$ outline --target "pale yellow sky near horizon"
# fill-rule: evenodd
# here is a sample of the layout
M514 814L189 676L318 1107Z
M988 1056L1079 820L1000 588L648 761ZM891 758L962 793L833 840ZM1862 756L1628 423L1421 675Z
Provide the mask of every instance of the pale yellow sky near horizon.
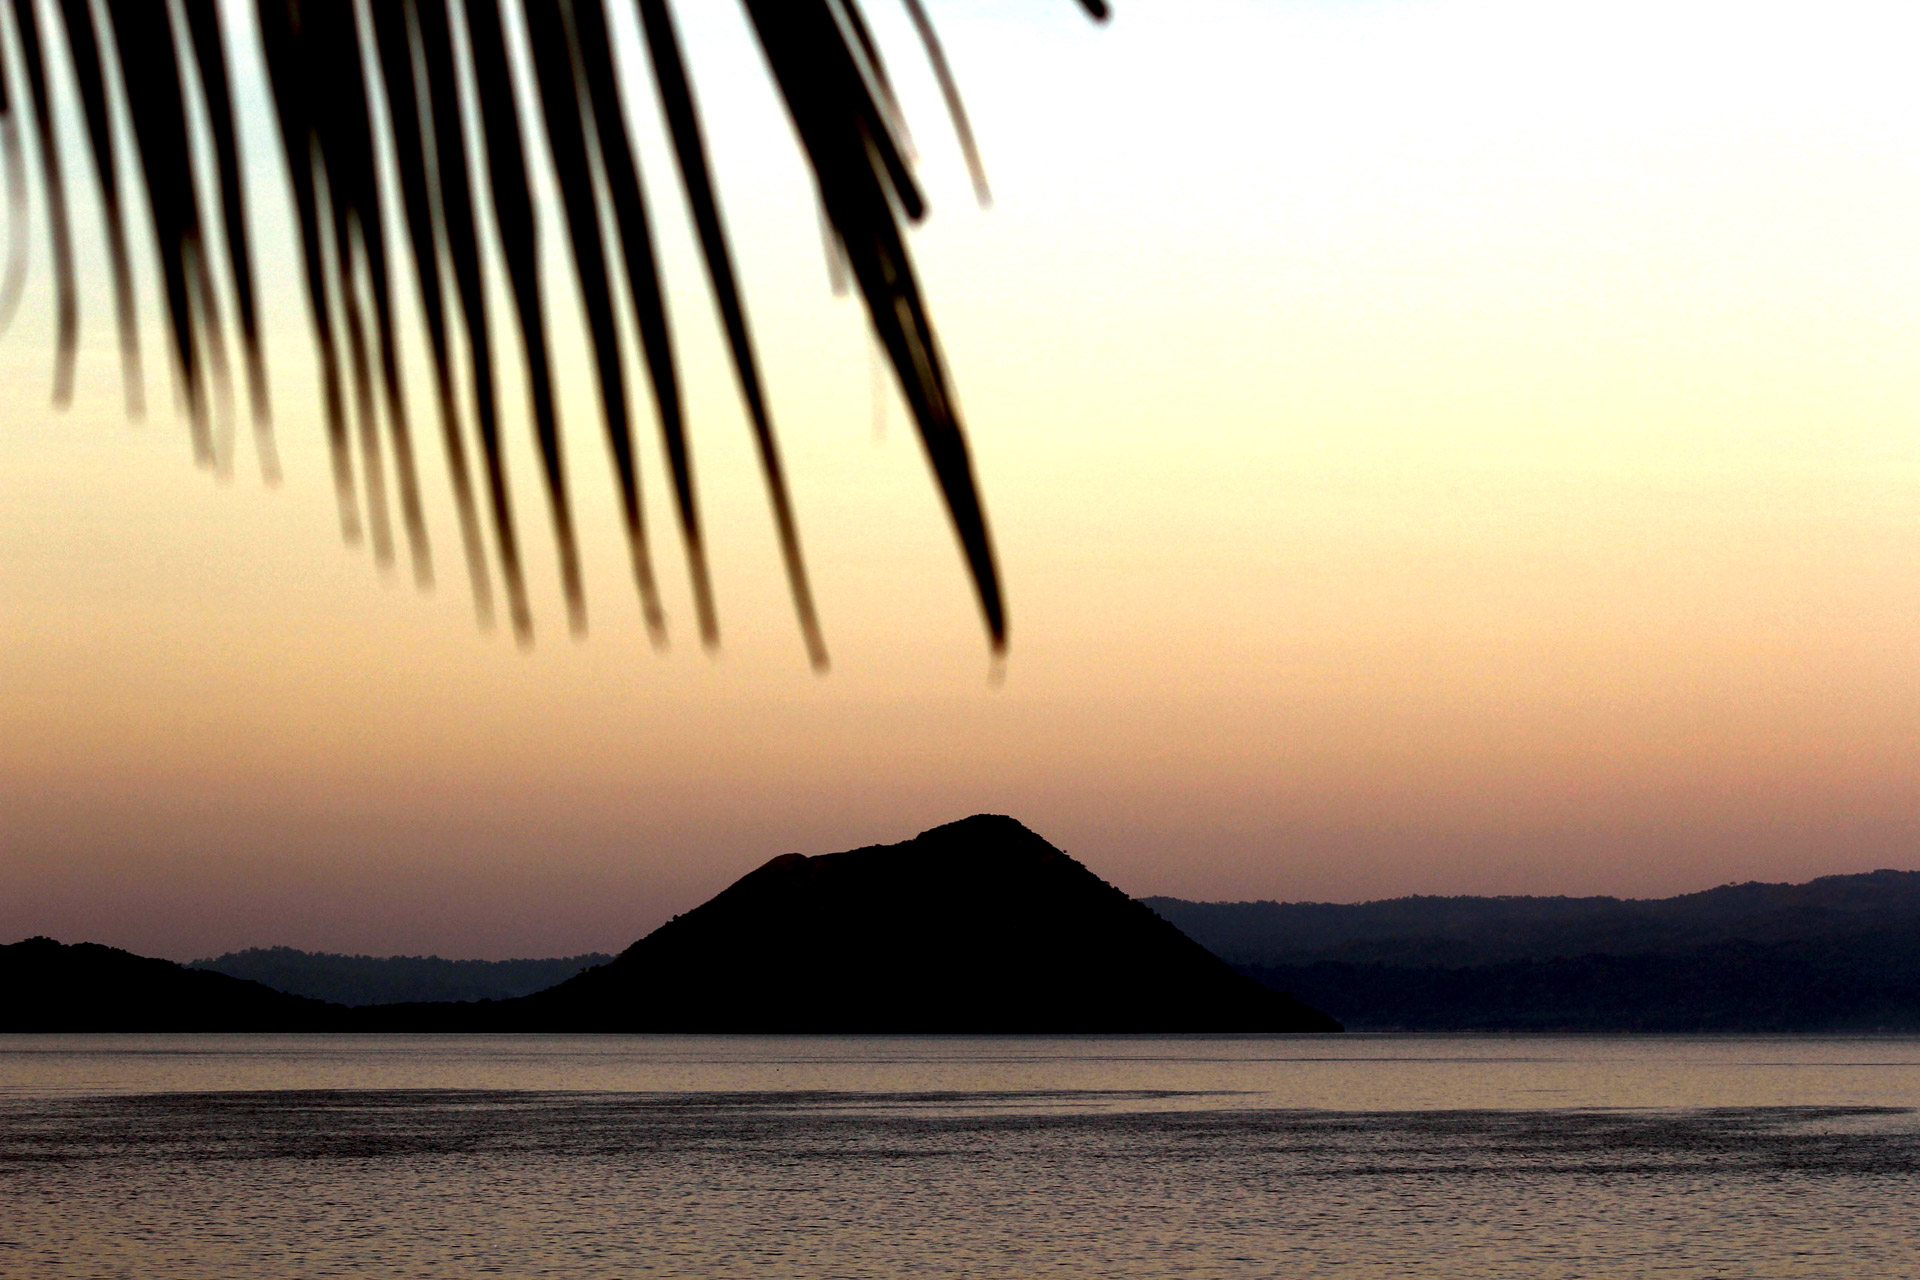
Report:
M412 386L440 585L425 596L338 542L300 287L259 80L246 75L248 154L270 196L257 215L284 485L262 486L243 430L232 481L198 474L167 404L157 303L146 297L149 424L124 426L97 233L82 206L84 344L74 411L51 412L45 243L0 372L0 941L38 932L183 957L254 945L502 957L616 948L771 856L894 840L973 811L1009 812L1134 894L1346 900L1414 893L1658 893L1920 863L1920 88L1910 71L1920 16L1898 4L1127 1L1099 28L1066 0L952 0L934 7L981 139L997 201L975 210L934 90L894 6L871 5L906 98L935 212L913 241L964 408L1010 594L1012 649L1000 684L918 446L897 402L877 414L865 322L828 290L808 182L740 19L730 5L680 6L835 665L811 676L790 617L757 472L647 94L631 94L673 292L726 648L711 660L696 645L651 423L640 442L674 645L649 650L625 571L556 216L547 221L572 483L583 510L592 635L566 638L523 413L512 459L541 635L531 653L475 627L415 342Z

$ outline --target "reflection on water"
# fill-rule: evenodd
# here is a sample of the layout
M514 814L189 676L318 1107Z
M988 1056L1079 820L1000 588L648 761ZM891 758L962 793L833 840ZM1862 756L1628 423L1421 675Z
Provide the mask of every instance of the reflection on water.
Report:
M183 1037L0 1037L0 1276L224 1278L252 1276L1193 1276L1244 1277L1908 1276L1920 1273L1911 1220L1920 1149L1920 1040L1393 1037L1086 1040Z

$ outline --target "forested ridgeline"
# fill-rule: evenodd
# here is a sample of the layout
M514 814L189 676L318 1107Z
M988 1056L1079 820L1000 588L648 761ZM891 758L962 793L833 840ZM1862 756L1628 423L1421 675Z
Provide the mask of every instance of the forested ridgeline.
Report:
M1353 1029L1484 1030L1812 1031L1920 1030L1920 873L1886 870L1792 884L1739 884L1663 899L1532 897L1414 897L1358 904L1253 902L1199 903L1163 898L1146 899L1155 910L1248 975L1337 1016Z
M555 986L588 968L611 961L612 955L595 953L548 959L453 960L435 956L401 956L379 957L306 951L279 946L243 950L192 962L188 967L253 981L282 992L354 1007L390 1003L507 1000Z

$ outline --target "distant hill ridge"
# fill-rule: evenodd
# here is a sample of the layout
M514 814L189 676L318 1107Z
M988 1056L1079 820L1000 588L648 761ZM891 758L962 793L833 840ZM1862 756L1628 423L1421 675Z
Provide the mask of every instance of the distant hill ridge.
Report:
M1325 1009L1356 1029L1474 1030L1819 1031L1920 1030L1920 872L1883 870L1790 884L1743 883L1662 899L1531 897L1413 897L1365 903L1198 903L1166 897L1143 901L1247 975Z
M1767 943L1832 938L1902 921L1920 921L1920 871L1881 870L1823 877L1801 884L1745 882L1667 898L1416 896L1352 904L1301 902L1199 902L1152 896L1141 900L1212 951L1235 963L1291 963L1314 960L1462 965L1583 955L1668 952L1734 941Z
M268 1032L345 1030L348 1011L339 1006L277 991L257 983L92 943L65 945L44 936L0 946L0 1032Z
M527 995L555 985L587 969L614 959L603 952L549 959L452 960L434 956L374 956L304 951L281 946L245 950L190 962L188 967L255 981L279 991L350 1006L411 1002L506 1000Z

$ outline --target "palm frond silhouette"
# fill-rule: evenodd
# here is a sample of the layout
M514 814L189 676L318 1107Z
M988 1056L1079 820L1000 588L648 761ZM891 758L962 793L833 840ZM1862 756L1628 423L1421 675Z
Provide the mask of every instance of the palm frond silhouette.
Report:
M586 613L543 298L534 166L547 165L585 316L619 507L642 611L656 644L666 635L643 510L619 311L630 305L662 444L702 642L717 644L718 628L668 309L605 0L253 0L260 50L288 171L342 534L390 563L397 554L387 491L392 486L413 573L424 584L434 577L400 362L394 277L410 259L467 571L479 616L492 619L496 570L515 635L531 638L532 616L504 457L487 278L504 269L570 622L580 632ZM230 312L264 467L274 469L269 393L248 224L250 178L238 144L227 30L217 0L46 0L66 38L50 42L38 0L8 0L16 49L0 51L0 156L10 218L0 324L12 317L24 290L30 184L21 116L27 113L48 215L56 304L55 405L71 400L80 320L64 164L48 59L65 48L102 209L128 415L145 412L126 194L119 180L116 100L125 107L163 289L171 364L200 460L216 458L215 406L237 398L227 344ZM902 232L927 211L903 141L900 106L858 0L740 0L809 165L837 259L857 286L915 423L962 549L993 649L1005 648L1006 612L992 541L940 347ZM668 0L632 0L664 124L757 449L801 634L814 667L828 662L773 423L703 137L699 108ZM903 0L949 108L977 192L988 190L959 93L922 0ZM542 142L524 137L506 5L516 2ZM1107 17L1104 0L1078 0L1094 19ZM388 207L406 235L390 245ZM483 178L469 164L469 142L485 162ZM496 232L492 254L482 234L483 215Z

